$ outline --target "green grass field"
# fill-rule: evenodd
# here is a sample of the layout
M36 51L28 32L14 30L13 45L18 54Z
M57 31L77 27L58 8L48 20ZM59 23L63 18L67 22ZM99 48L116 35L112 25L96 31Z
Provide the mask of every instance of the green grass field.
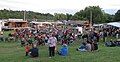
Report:
M99 46L99 51L91 52L82 52L76 51L76 49L79 45L78 42L73 44L69 46L69 55L66 57L64 57L57 55L55 57L49 58L48 55L48 47L46 46L39 46L39 56L40 57L36 58L25 57L25 52L23 47L21 47L19 42L0 42L0 62L120 62L120 47L105 47L101 42ZM60 45L58 45L58 50L60 47Z

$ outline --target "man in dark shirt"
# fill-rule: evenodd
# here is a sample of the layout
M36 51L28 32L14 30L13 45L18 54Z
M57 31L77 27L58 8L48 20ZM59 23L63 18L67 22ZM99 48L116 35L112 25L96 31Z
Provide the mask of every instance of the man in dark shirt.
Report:
M30 56L33 57L38 57L39 56L38 49L35 44L34 46L31 50L30 48Z

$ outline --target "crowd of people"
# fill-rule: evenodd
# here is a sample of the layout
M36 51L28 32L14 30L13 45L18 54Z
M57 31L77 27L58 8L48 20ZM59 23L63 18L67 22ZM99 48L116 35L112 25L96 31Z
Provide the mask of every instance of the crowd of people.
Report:
M99 37L99 32L95 31L97 30L92 29L91 30L87 32L83 35L82 36L82 40L83 38L82 46L81 44L79 48L77 48L77 51L83 51L81 52L86 51L93 51L98 50L98 45L99 39L100 35Z
M29 28L23 29L18 29L13 32L14 33L9 34L10 38L10 39L14 39L16 41L20 41L22 47L25 47L25 52L26 52L25 56L36 57L40 56L39 55L39 49L37 47L40 45L46 45L50 48L48 48L49 54L49 58L53 57L54 55L55 57L55 53L56 53L62 56L67 56L68 54L68 50L69 52L68 46L75 42L77 38L78 39L82 39L81 43L79 47L76 47L76 49L77 51L86 52L88 51L89 52L98 50L98 45L99 39L103 38L103 41L106 42L106 37L111 36L116 36L117 40L118 39L120 34L120 30L112 28L100 30L93 29L93 28L89 30L84 32L85 33L78 32L77 30L75 31L74 29L70 28L64 28L52 27L48 27L50 28L38 29ZM61 49L56 52L55 52L57 49L57 44L60 44L61 45ZM116 42L117 46L119 43L120 42ZM106 45L107 45L111 43L106 43ZM111 41L109 41L113 43L110 44L112 44L114 43ZM1 35L0 37L1 39Z
M68 55L68 50L67 46L73 43L73 41L74 43L77 37L75 34L76 34L73 29L60 29L53 27L55 28L43 29L40 30L36 29L24 29L16 30L13 34L12 32L12 37L16 38L15 39L15 40L20 41L21 45L21 46L25 47L26 55L27 56L34 57L32 54L31 50L35 51L33 50L37 51L36 54L38 54L38 48L37 50L33 49L35 44L36 46L43 45L47 45L49 46L48 50L49 48L49 56L50 58L54 56L56 52L57 53L60 55L64 56ZM58 44L62 45L62 47L59 51L55 52L56 48L56 45ZM39 55L35 56L36 57Z

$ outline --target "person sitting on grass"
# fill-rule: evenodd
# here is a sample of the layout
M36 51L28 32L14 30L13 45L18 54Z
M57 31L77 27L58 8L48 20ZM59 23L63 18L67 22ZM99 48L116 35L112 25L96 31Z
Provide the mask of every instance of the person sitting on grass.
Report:
M116 46L120 46L120 40L118 40L115 42Z
M115 47L116 46L114 42L113 40L112 42L112 38L109 42L105 42L105 45L108 47Z
M92 51L92 43L91 42L87 40L86 49L88 51Z
M29 53L30 57L35 58L33 57L38 57L39 55L38 51L39 51L37 47L36 46L35 44L32 49L30 49Z
M31 42L33 42L32 38L28 38L28 42L31 46L33 43Z
M68 48L66 44L63 44L61 49L60 50L59 52L58 50L58 54L62 56L67 56L68 54Z
M25 46L25 38L22 37L21 42L21 46Z
M80 47L75 50L83 52L89 51L92 51L92 47L90 42L88 41L85 42L84 41Z
M75 50L83 52L87 51L86 47L86 43L84 41L80 47Z

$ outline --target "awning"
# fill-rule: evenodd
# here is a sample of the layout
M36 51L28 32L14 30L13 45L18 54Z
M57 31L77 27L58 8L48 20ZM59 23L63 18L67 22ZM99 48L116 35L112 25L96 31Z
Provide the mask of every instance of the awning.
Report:
M120 28L120 22L110 22L112 23L107 23L107 25L115 26L116 27Z

